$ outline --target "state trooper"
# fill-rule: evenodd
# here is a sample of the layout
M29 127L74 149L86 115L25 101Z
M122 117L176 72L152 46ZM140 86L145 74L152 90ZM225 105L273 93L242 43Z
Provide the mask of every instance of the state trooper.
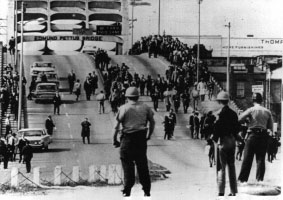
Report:
M240 124L238 122L238 116L233 110L229 108L228 104L229 100L229 93L222 91L217 95L217 101L222 107L220 114L219 112L219 117L215 124L213 135L212 137L213 141L217 143L217 167L217 176L218 192L218 196L224 196L225 192L225 170L228 165L228 173L230 185L230 194L227 196L235 196L237 192L237 183L235 165L235 152L236 144L235 139L239 139L238 134L240 128Z
M129 87L126 91L125 95L128 100L128 102L120 107L118 112L116 116L116 123L114 127L113 142L114 147L120 147L120 158L122 163L122 167L124 172L124 189L122 190L123 196L130 196L132 188L135 182L135 168L134 163L136 164L140 182L144 191L144 196L150 196L151 184L148 166L147 153L147 140L149 140L154 130L155 125L155 121L153 117L154 113L150 107L143 103L138 101L139 97L139 93L137 87ZM119 142L117 137L120 130L120 124L122 127L122 134Z
M265 172L265 156L267 151L268 143L268 130L273 131L273 120L271 112L267 109L260 105L263 101L262 95L259 93L254 93L252 97L253 102L254 106L248 109L240 115L239 120L241 122L245 122L246 119L248 119L248 132L249 134L247 138L244 150L244 156L242 165L240 173L238 179L241 182L247 182L249 177L254 155L256 156L257 167L256 174L256 181L263 181Z

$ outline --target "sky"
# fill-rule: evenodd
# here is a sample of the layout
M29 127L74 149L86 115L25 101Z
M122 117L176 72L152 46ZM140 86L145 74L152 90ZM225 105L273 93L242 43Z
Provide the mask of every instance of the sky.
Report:
M283 37L283 22L282 24L283 14L282 10L283 4L283 0L203 0L201 4L201 35L220 35L224 36L228 34L228 30L224 25L231 21L231 37L246 37L246 35L251 34L255 37ZM161 32L165 31L167 34L178 35L197 35L198 15L198 0L161 0ZM142 36L157 33L158 15L158 0L141 0L144 2L150 2L152 6L143 6L135 7L134 16L137 20L134 30L134 38L138 39ZM7 12L7 5L8 0L1 0L0 13L0 18L6 18ZM129 16L131 19L131 5L129 11Z

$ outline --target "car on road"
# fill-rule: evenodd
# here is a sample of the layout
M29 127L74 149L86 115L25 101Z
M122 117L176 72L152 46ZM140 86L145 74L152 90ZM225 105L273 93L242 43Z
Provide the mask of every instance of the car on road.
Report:
M57 82L40 82L36 84L36 86L35 90L32 94L33 99L34 98L36 103L38 103L40 101L52 101L57 92L59 92L59 83Z
M52 143L52 139L50 135L48 135L46 129L42 128L25 128L27 129L22 129L17 132L17 138L21 138L22 136L29 141L31 146L34 148L47 150L49 148L49 144Z
M42 72L46 73L51 72L55 72L55 65L53 63L45 61L37 61L33 63L30 67L30 75L33 76L38 74Z

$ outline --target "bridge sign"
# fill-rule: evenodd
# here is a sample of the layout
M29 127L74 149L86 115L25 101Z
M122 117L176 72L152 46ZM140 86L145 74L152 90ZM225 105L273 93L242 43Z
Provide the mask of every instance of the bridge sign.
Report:
M117 25L119 26L115 25L97 25L97 30L96 28L97 34L98 35L121 35L122 28L120 27L122 26Z
M93 33L94 32L90 29L83 28L79 29L75 29L74 27L73 31L73 35L92 35Z

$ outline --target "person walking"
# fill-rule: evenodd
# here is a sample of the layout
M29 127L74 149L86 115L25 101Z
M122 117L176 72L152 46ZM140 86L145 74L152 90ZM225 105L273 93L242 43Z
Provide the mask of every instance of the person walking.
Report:
M194 110L190 116L189 121L189 126L192 140L193 138L194 140L194 127L195 129L194 124L194 116L195 112Z
M252 165L254 154L256 157L257 166L256 175L256 181L263 181L265 173L265 156L267 151L269 134L268 135L268 131L273 131L273 120L271 112L267 109L260 105L263 101L262 95L259 93L254 93L252 97L253 102L254 106L248 109L239 116L240 123L245 122L247 118L249 119L248 128L249 135L248 135L244 149L244 155L240 173L238 179L241 182L247 182L249 177L250 172Z
M19 153L19 163L23 162L22 161L23 155L23 149L26 144L26 138L25 140L23 133L22 135L18 140L16 146L16 148Z
M195 82L194 87L192 91L193 103L193 109L194 111L197 110L199 97L199 91L197 89L197 82L196 84Z
M13 35L9 41L9 49L10 55L14 55L15 53L15 37L14 39Z
M76 75L73 71L72 69L71 71L68 75L68 79L69 87L70 94L72 94L74 86L76 79Z
M105 111L104 102L106 99L106 97L103 91L101 89L100 94L97 95L97 99L99 103L99 113L100 115L103 111L104 114Z
M86 77L86 79L84 83L84 88L86 95L86 100L89 101L90 101L90 99L92 91L92 84L89 77Z
M60 115L60 106L62 102L61 103L61 98L58 91L57 93L56 91L56 94L53 99L54 109L54 113L55 115L57 110L57 114Z
M8 146L7 144L9 156L10 161L15 161L16 154L15 151L15 146L17 142L16 133L12 133L12 135L8 138L7 142L8 140Z
M138 101L139 97L139 93L137 87L129 87L126 91L125 95L128 100L127 103L121 106L116 116L116 122L114 126L113 141L113 145L116 147L122 146L120 148L120 158L122 163L122 167L124 172L124 189L122 190L123 196L130 196L132 188L135 182L135 165L137 166L137 170L139 177L140 182L143 186L144 196L150 196L151 184L148 166L147 155L147 141L150 140L152 134L155 126L154 113L151 108L142 102ZM118 134L120 131L120 124L122 127L122 135L119 143L118 141ZM149 124L149 127L146 125Z
M3 156L4 168L5 169L9 168L8 167L9 158L9 154L6 140L3 136L1 136L0 143L0 155L2 155Z
M33 150L31 146L30 147L30 143L29 140L26 140L26 144L23 148L22 152L24 157L24 161L26 165L27 174L28 173L30 173L31 169L31 160L33 157Z
M198 116L199 114L198 112L194 112L194 119L193 117L194 129L193 134L195 139L199 139L200 124L200 120Z
M73 91L76 96L76 101L80 100L79 99L79 97L81 93L81 84L79 79L78 78L75 84L74 83L74 87Z
M164 136L164 140L170 140L170 120L168 115L165 115L164 120L162 123L164 124L164 132L165 130Z
M10 116L8 113L6 116L5 123L6 132L5 135L5 139L7 137L11 130L11 123Z
M174 137L174 131L177 121L176 114L172 108L171 108L169 112L169 122L170 136L169 134L170 139Z
M156 89L151 93L151 97L153 104L154 109L157 113L158 109L158 102L159 98L157 89Z
M91 124L88 120L88 118L84 118L86 119L81 123L82 128L81 132L81 136L83 141L83 144L85 144L85 139L86 137L89 145L90 143L90 128Z
M55 125L52 119L51 115L49 115L45 121L45 127L47 131L48 135L52 136L53 134L53 129L55 126Z
M227 196L236 196L237 191L237 185L235 165L235 158L236 138L238 141L238 133L240 129L240 125L238 122L238 116L233 110L229 108L228 104L229 100L229 93L222 91L217 95L217 101L222 107L220 114L219 112L219 117L215 124L214 131L212 137L213 141L217 144L217 152L216 156L217 164L216 169L217 167L217 176L218 192L218 196L224 196L225 192L225 174L226 166L228 166L228 173L230 185L230 194Z
M201 102L203 102L205 100L206 88L207 88L206 83L205 83L203 78L201 78L201 80L197 85L197 89L199 92Z

